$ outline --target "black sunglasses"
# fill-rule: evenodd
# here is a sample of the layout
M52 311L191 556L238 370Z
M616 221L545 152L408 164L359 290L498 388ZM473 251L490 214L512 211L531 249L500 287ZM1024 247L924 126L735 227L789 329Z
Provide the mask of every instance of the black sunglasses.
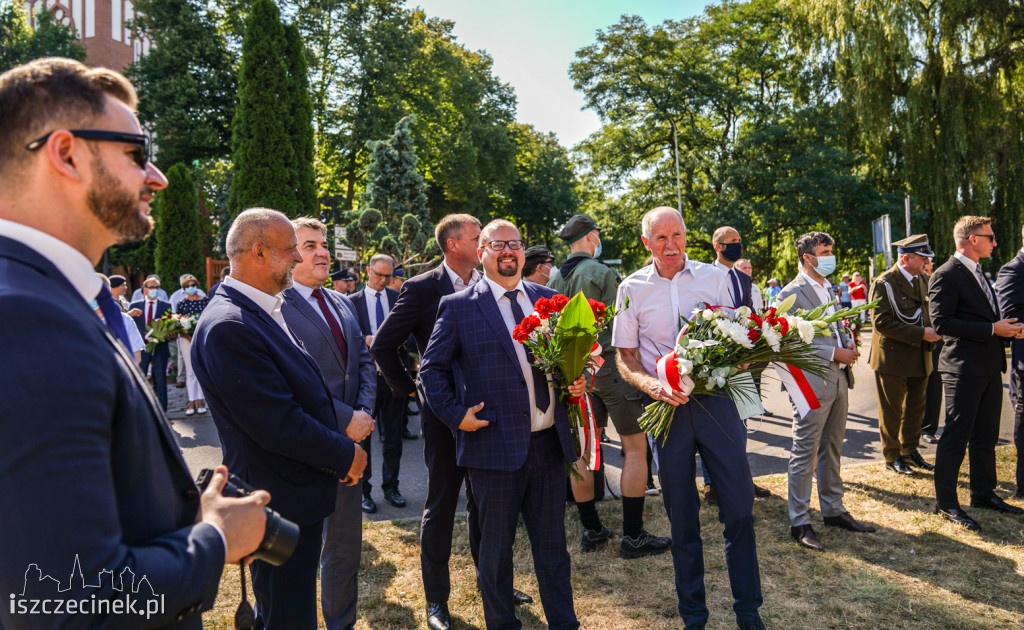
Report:
M974 236L988 238L991 242L995 242L995 235L993 234L984 234L976 233L972 235Z
M145 170L147 165L151 160L151 145L148 135L102 130L74 129L69 131L72 136L88 140L118 142L137 145L138 149L131 152L132 159L136 162L140 169ZM25 148L30 151L35 151L44 145L53 132L50 132L26 144Z

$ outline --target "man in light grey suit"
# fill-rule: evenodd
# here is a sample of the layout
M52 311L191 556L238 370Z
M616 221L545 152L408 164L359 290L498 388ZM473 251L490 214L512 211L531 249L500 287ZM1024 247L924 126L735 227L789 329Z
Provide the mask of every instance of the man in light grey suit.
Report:
M792 536L801 546L823 552L823 546L816 536L810 523L809 506L816 455L819 501L825 525L839 527L856 532L873 532L875 528L855 520L846 510L842 501L844 490L840 472L841 453L847 421L848 389L854 384L851 367L860 357L855 345L838 327L834 327L830 335L815 337L813 344L818 355L828 363L828 372L823 379L807 373L807 378L820 404L820 408L811 410L802 417L794 404L793 441L788 470L789 477L788 500ZM837 303L835 290L827 278L835 270L836 260L832 249L835 241L825 232L810 232L799 236L795 243L802 272L779 293L778 301L795 294L795 308L812 309L824 304L832 304L826 312L833 313Z
M329 276L330 257L326 239L326 227L314 218L303 217L292 220L302 261L293 270L294 286L285 291L282 313L290 330L316 362L333 397L339 429L355 442L363 441L373 429L372 408L376 394L376 369L362 337L354 308L347 298L336 292L322 287ZM334 514L325 519L321 560L321 598L324 617L329 630L351 629L356 621L357 577L360 561L362 512L360 486L339 484Z

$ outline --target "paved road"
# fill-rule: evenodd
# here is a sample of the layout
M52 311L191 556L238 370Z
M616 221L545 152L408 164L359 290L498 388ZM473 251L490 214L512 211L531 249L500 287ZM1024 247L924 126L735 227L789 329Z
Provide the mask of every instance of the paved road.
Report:
M766 410L774 413L774 417L756 417L749 420L748 457L754 476L784 473L787 467L789 447L791 443L791 409L788 398L777 381L766 381L764 403ZM867 349L870 345L869 332L864 341L864 355L855 367L856 387L851 392L848 423L843 455L843 465L881 460L882 456L879 442L876 398L873 372L867 364ZM202 468L213 467L221 462L221 454L217 431L209 414L185 416L184 411L187 401L184 388L172 388L169 393L170 406L169 417L187 463L194 475ZM379 488L381 457L381 441L374 440L373 476L375 500L380 511L373 515L364 515L364 520L383 520L419 518L426 491L426 473L422 455L422 440L404 441L400 478L400 490L407 500L407 507L400 509L393 507L384 500ZM609 435L614 443L605 445L606 476L613 491L618 495L621 461L618 439L610 426ZM1013 417L1007 395L1003 404L1000 439L1012 443ZM934 445L922 444L921 451L929 461L934 457ZM410 430L418 434L419 418L414 416L410 420ZM459 510L465 510L464 496Z

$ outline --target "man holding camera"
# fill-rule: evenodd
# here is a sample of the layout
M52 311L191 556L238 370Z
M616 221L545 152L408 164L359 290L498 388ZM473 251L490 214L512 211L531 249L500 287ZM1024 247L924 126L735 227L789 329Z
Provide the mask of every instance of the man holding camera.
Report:
M251 565L258 629L310 630L317 628L316 581L324 519L334 512L338 481L351 485L357 484L367 460L363 451L339 430L333 397L323 380L320 369L288 327L281 311L283 291L292 285L291 269L302 260L297 249L297 237L292 225L282 212L257 207L238 214L227 235L226 248L232 270L206 309L192 339L192 363L218 430L226 463L248 484L271 491L274 510L300 526L299 542L290 560L279 566L258 560Z
M227 471L219 466L207 491L201 495L191 479L160 405L132 358L116 340L126 332L119 307L93 268L110 245L141 240L153 229L148 207L155 191L167 186L163 174L149 162L148 143L135 116L136 93L121 74L66 59L46 58L0 73L0 298L0 344L4 358L0 386L4 409L0 417L0 541L0 592L12 594L12 606L0 607L0 626L6 629L66 627L75 622L98 626L201 628L200 612L212 608L224 563L237 563L257 548L264 532L264 508L270 497L262 491L243 499L221 497ZM110 579L86 591L103 570L143 578L162 599L162 611L152 616L119 619L116 606L76 612L72 603L126 599ZM47 615L27 615L14 608L15 596L35 587L64 605ZM44 580L29 581L30 570L39 576L64 576L74 566L86 579L59 593ZM99 319L87 304L95 298L106 320Z

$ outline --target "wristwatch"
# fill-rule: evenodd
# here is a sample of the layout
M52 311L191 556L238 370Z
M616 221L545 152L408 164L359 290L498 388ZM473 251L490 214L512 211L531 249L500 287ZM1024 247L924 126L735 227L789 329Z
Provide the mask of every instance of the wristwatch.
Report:
M365 411L367 414L372 415L372 409L364 405L357 405L353 408L357 410Z

